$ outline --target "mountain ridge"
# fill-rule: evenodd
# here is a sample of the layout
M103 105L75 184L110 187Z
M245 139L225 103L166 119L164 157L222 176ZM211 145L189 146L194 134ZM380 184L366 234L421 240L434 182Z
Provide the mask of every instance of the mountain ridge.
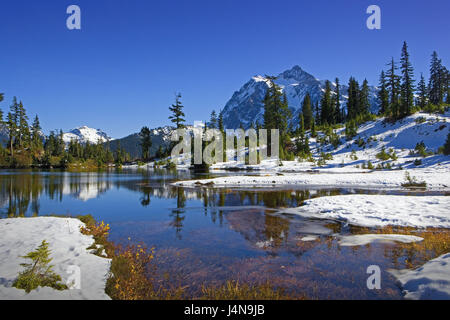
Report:
M257 121L262 125L264 109L263 100L270 83L267 76L255 75L238 90L234 92L232 96L223 109L222 112L225 127L231 129L237 128L242 124L244 128L248 128ZM305 71L300 66L296 65L295 66L279 74L274 81L286 93L288 104L293 116L290 124L294 127L299 123L299 116L303 100L307 93L309 93L313 104L319 102L325 87L326 80L319 80L311 74ZM378 107L377 88L370 85L369 90L370 111L374 113L378 113ZM347 95L348 89L347 85L340 85L342 107L346 108ZM333 91L336 85L331 81Z

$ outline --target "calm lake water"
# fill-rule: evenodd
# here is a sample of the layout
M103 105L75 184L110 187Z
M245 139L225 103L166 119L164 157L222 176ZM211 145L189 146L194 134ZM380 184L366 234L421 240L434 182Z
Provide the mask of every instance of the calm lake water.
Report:
M407 255L394 244L380 243L357 247L340 247L335 234L344 235L362 232L359 228L332 221L307 219L292 215L284 214L280 208L300 206L306 198L352 193L381 193L377 191L349 189L292 189L284 190L262 189L186 189L169 186L172 181L215 176L194 174L189 172L147 171L124 171L78 173L54 171L0 171L0 201L1 217L25 216L57 214L70 216L92 214L97 220L109 223L112 229L110 239L117 242L141 242L156 248L156 259L158 263L158 274L162 279L170 275L171 282L189 286L188 290L197 291L203 283L218 284L227 279L237 279L256 283L269 280L276 285L312 298L327 299L401 299L401 292L395 283L395 279L386 271L390 268L404 268ZM366 271L369 265L379 265L382 271L382 290L368 290L366 284L368 275ZM306 242L313 236L316 240Z

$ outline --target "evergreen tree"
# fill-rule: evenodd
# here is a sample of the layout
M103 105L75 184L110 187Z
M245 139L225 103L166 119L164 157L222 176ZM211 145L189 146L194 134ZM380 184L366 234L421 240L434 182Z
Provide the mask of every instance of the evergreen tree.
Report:
M282 156L284 153L282 148L288 143L287 138L288 122L291 116L290 111L288 107L287 97L281 93L281 88L274 83L275 77L267 76L270 82L270 84L264 98L264 113L263 117L264 121L264 129L279 129L280 135L280 157L283 158ZM270 139L270 130L268 133L268 139Z
M334 115L333 111L331 93L331 84L329 80L327 80L325 86L325 91L322 96L321 101L321 123L324 124L332 124L333 122L333 115Z
M407 116L411 114L414 102L414 91L415 89L414 84L413 73L413 69L408 51L407 43L405 41L402 48L401 59L400 58L401 79L401 102L399 116L403 117Z
M340 99L341 101L340 86L339 80L337 77L335 80L336 85L335 89L334 104L334 109L335 113L334 117L335 123L342 123L343 121L343 117L341 108L341 104Z
M149 133L151 133L149 128L145 126L141 130L139 134L141 140L140 142L142 158L144 161L148 161L150 158L150 149L152 145L151 134Z
M10 151L10 155L13 156L14 155L14 151L13 147L15 140L15 139L17 132L17 126L15 121L14 116L12 112L9 112L7 116L7 120L6 124L8 132L9 138L9 143L8 141Z
M310 95L311 94L307 93L303 101L302 107L302 111L301 116L303 117L305 125L304 124L304 129L308 130L312 128L311 127L313 120L313 114L311 104L311 100Z
M3 112L0 108L0 125L1 127L4 123L3 116ZM4 94L2 93L0 93L0 101L1 103L4 99Z
M117 146L114 157L115 161L116 164L120 166L122 165L125 160L124 153L124 152L121 146L120 141L118 139Z
M422 73L421 72L421 77L419 82L418 85L418 90L419 94L418 101L417 105L418 104L421 110L422 110L426 107L427 103L427 88L425 82L425 80Z
M360 102L360 94L359 85L355 78L351 77L349 80L348 89L347 113L347 118L348 120L356 118L359 112L360 108L359 106Z
M388 87L385 74L383 70L380 75L379 86L378 96L380 103L379 110L379 114L384 116L387 112L389 108L389 95L387 87Z
M299 135L302 139L303 138L305 137L305 123L303 113L300 118Z
M450 72L449 70L445 68L445 79L446 97L446 104L450 105Z
M443 147L442 146L442 150L445 155L450 155L450 133L448 133L446 141Z
M300 117L299 137L296 139L296 143L297 153L300 158L304 158L310 155L309 141L305 134L305 124L303 114Z
M28 122L28 116L26 115L26 111L23 105L22 101L20 101L20 102L17 109L18 140L18 144L19 148L25 147L25 148L29 146L30 140L30 134Z
M320 111L319 107L319 103L320 102L316 101L314 109L314 116L316 125L320 125L321 123Z
M185 119L184 120L185 115L183 111L184 106L182 105L181 100L181 94L177 93L179 94L176 94L176 99L175 104L174 104L168 109L172 112L172 116L168 116L172 123L176 124L176 128L179 129L184 127Z
M438 56L435 50L432 55L430 70L429 89L428 87L429 95L429 99L432 104L439 105L443 103L444 91L445 91L444 84L444 69L441 61Z
M311 137L315 138L317 136L316 129L316 122L314 118L312 120L311 133Z
M42 149L43 145L42 140L40 135L41 133L41 128L39 119L37 115L36 115L32 125L31 132L31 142L32 148L36 151L38 151Z
M28 293L39 287L51 287L58 290L63 290L68 289L67 285L60 282L63 279L53 271L53 266L49 264L52 260L50 256L49 244L44 240L36 251L29 252L27 255L21 258L30 259L32 263L24 263L20 265L26 269L24 271L20 272L18 278L13 282L13 287L24 290Z
M218 121L218 128L223 134L225 130L225 128L224 130L223 118L223 114L222 110L219 114Z
M400 83L400 76L396 75L396 71L398 68L393 58L389 64L388 63L389 68L386 74L388 81L388 90L390 99L389 104L389 108L387 112L387 115L392 117L393 119L397 119L399 115L399 105Z
M366 78L363 82L360 92L359 97L360 100L359 105L358 115L366 115L370 113L369 91L369 88L367 79Z
M214 109L211 113L210 120L210 128L212 129L216 129L218 125L218 122L217 115Z

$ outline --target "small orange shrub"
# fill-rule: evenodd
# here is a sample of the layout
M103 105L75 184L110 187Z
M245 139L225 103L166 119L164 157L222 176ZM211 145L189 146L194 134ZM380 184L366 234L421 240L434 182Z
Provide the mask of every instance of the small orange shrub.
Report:
M109 224L105 224L103 221L99 224L95 223L91 225L86 225L86 227L81 227L80 231L84 234L93 235L95 239L107 239L107 238L109 234L110 228Z

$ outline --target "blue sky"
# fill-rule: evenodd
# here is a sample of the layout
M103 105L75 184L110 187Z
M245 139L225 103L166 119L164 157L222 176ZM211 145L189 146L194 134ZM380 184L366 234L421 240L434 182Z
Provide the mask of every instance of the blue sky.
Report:
M403 40L407 40L416 74L427 74L431 52L435 49L448 67L450 58L449 24L450 0L400 1L357 0L328 1L204 0L179 1L119 0L2 0L0 7L0 92L6 92L6 99L0 106L5 112L14 95L22 100L31 117L38 113L45 132L60 128L66 130L83 125L102 129L116 138L138 131L144 125L152 127L168 124L168 107L173 101L175 92L182 92L188 122L207 120L212 109L220 110L234 92L255 74L277 74L297 64L319 79L333 79L337 76L345 83L351 75L361 80L367 78L371 84L377 84L379 72L393 55L398 60ZM81 7L83 29L71 31L66 28L66 8L73 3ZM368 30L366 26L366 8L372 4L380 5L382 14L382 30Z

